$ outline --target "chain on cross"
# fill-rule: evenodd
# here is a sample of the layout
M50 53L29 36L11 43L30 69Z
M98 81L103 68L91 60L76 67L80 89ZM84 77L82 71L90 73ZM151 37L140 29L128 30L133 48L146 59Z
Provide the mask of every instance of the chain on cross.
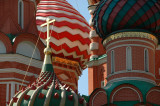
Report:
M49 46L50 40L49 33L49 29L50 23L54 23L55 21L55 19L51 20L48 18L46 19L46 23L42 24L41 27L43 27L47 25L47 40L46 38L47 45L47 49Z

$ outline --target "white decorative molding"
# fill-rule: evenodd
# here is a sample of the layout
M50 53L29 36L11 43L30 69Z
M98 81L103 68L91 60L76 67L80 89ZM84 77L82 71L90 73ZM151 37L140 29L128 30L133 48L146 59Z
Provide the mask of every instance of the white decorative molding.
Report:
M123 45L118 45L113 47L109 49L106 48L107 51L105 52L108 52L113 49L120 47L124 47L123 46L125 47L130 46L135 46L147 48L153 51L154 51L154 48L151 48L151 47L139 44L121 44Z
M90 14L91 16L94 12L97 6L98 5L90 5L88 8Z
M144 70L133 70L129 71L127 70L124 70L116 72L113 74L109 74L107 77L107 79L114 75L124 73L143 73L149 75L150 75L155 78L156 78L155 75L149 72L145 72Z
M17 85L17 87L16 91L19 91L19 84L15 84Z
M61 79L66 80L70 78L64 74L59 74L61 75L58 75Z
M89 61L87 64L88 68L91 67L95 66L99 66L99 65L107 63L107 55L106 57L96 60Z
M97 42L93 42L91 43L90 44L90 48L91 52L93 50L98 50L99 48L99 44Z
M103 93L107 96L106 92L102 91L99 91L99 92L95 94L92 100L92 105L93 103L95 98L99 93Z
M89 38L91 39L95 37L98 37L98 35L95 30L91 30L89 34Z
M4 62L8 61L11 62L16 62L21 63L26 65L30 65L29 64L31 58L18 54L0 54L0 62ZM40 68L41 70L43 62L39 60L34 59L33 58L30 66L37 67L35 68Z
M16 84L23 85L23 86L27 86L28 85L24 84L14 81L6 81L4 82L0 82L0 84L11 84L13 82Z
M131 80L144 81L152 84L156 86L157 85L155 81L145 78L139 77L123 77L119 78L116 78L111 80L106 83L108 84L112 84L116 82L122 81ZM107 87L104 88L107 89Z
M25 81L24 79L24 81L22 79L16 78L0 78L0 81L7 80L14 80L22 82L22 80L23 82L28 83L29 83L29 81Z
M6 84L6 102L9 102L9 84L10 83Z
M104 48L107 44L107 43L116 39L128 37L135 38L135 37L138 38L144 38L148 39L152 41L157 45L158 44L158 40L154 35L144 32L121 32L111 35L104 40L103 43Z
M122 87L120 88L116 91L114 92L112 98L111 103L115 102L113 100L113 99L116 93L120 90L124 88L128 88L136 92L138 95L140 102L142 102L141 98L138 92L136 91L138 90L136 90L131 87Z
M94 23L92 20L93 19L92 17L89 21L89 26L93 27Z
M147 93L146 98L148 97L149 93L153 92L154 91L160 92L160 90L156 89L153 89L151 90Z
M33 76L37 78L38 78L38 74L35 74L30 72L26 72L26 71L14 68L3 68L5 69L0 69L0 73L14 73L12 72L16 73L28 76Z
M98 55L91 55L90 57L90 61L91 60L95 58L98 58Z
M154 44L150 42L145 40L135 39L127 39L123 40L124 39L116 41L115 41L107 45L106 44L106 49L109 49L107 48L113 45L118 43L122 43L123 41L123 43L132 41L133 42L134 41L139 42L146 43L153 47L154 49L155 47L155 45Z
M12 98L15 94L15 82L12 82L11 85L11 97L9 98Z

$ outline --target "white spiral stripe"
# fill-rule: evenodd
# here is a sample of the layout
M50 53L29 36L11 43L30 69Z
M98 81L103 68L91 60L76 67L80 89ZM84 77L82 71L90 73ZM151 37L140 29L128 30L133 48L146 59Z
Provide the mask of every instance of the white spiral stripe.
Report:
M84 32L78 29L72 29L67 26L59 27L54 26L50 26L50 30L53 31L57 32L58 33L65 32L66 31L70 33L71 35L72 33L72 37L73 36L77 34L81 35L83 38L88 38L88 33L86 32ZM44 33L47 32L47 28L46 27L42 28L40 26L36 26L38 27L38 31L40 31Z

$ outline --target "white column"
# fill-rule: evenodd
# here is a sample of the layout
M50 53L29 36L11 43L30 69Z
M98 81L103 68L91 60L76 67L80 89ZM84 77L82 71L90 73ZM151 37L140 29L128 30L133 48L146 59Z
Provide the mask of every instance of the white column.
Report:
M15 82L12 82L11 85L11 98L14 96L15 92Z
M19 91L19 84L17 84L17 91Z
M9 102L9 83L7 83L6 86L6 102ZM7 104L6 103L6 105L7 105Z

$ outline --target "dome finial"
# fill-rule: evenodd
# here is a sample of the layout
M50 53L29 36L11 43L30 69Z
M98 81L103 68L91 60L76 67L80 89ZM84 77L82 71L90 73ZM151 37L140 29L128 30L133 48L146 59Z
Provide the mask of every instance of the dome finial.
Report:
M41 27L47 26L47 37L46 41L47 43L47 47L44 49L45 57L42 69L42 72L48 71L51 72L53 71L53 68L51 60L51 53L52 53L51 49L49 45L50 41L49 31L49 27L50 23L52 23L56 20L54 19L55 20L50 20L48 17L46 20L46 23L42 24Z

